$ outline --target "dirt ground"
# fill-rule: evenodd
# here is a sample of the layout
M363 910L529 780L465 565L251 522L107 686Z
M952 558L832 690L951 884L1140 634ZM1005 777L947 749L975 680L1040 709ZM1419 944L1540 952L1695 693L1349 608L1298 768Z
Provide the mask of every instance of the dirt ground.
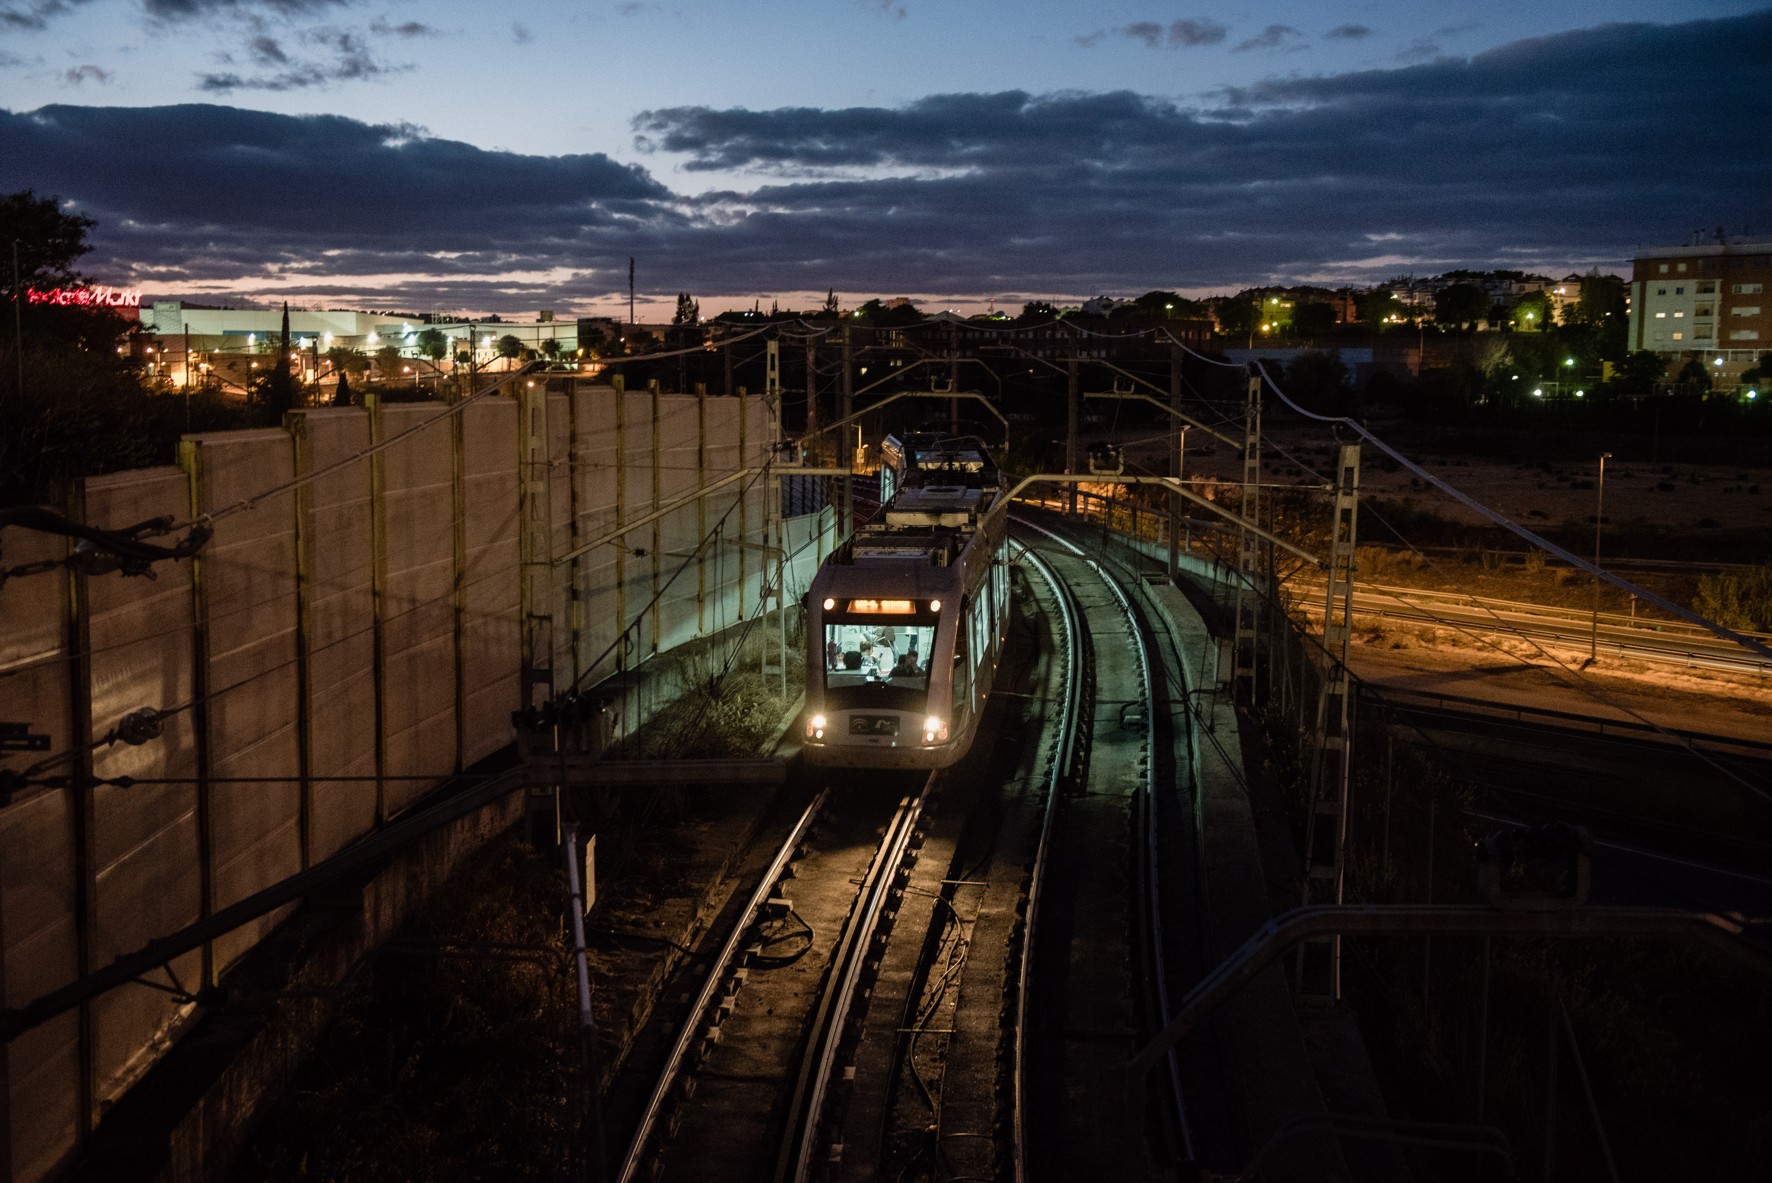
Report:
M1752 739L1772 739L1772 677L1694 671L1612 658L1583 669L1587 651L1557 651L1523 641L1481 641L1449 629L1391 627L1381 632L1370 625L1356 630L1351 664L1360 678L1418 689L1491 697L1596 716L1646 718L1669 726ZM1627 568L1629 581L1679 604L1691 604L1700 564L1759 561L1772 556L1772 464L1648 463L1651 441L1631 439L1606 463L1601 566ZM1483 523L1480 514L1367 443L1362 449L1360 538L1378 545L1419 545L1422 554L1361 554L1364 578L1564 606L1586 606L1594 592L1586 576L1552 564L1529 572L1526 541L1492 532L1490 544L1515 556L1498 564L1457 552L1448 531ZM1598 486L1598 453L1578 459L1530 459L1535 440L1500 448L1492 437L1461 450L1457 433L1406 430L1400 425L1377 423L1371 429L1399 452L1458 491L1584 557L1591 555ZM1327 424L1280 423L1264 430L1264 480L1270 484L1327 484L1332 477L1339 442ZM1238 450L1216 441L1188 449L1187 473L1235 485L1243 478ZM1627 592L1602 587L1601 610L1623 612L1633 607ZM1563 457L1584 445L1562 440Z
M1651 462L1648 455L1659 450L1652 441L1633 439L1617 446L1605 469L1604 510L1607 533L1630 540L1638 533L1761 531L1772 537L1772 462L1759 465ZM1577 458L1566 454L1580 442L1561 441L1564 458L1540 459L1531 439L1506 450L1521 458L1480 454L1497 449L1493 439L1484 439L1480 450L1460 448L1460 434L1447 430L1427 432L1374 422L1372 432L1410 460L1468 496L1533 530L1576 525L1591 529L1599 498L1599 445ZM1338 444L1328 424L1278 424L1264 429L1264 476L1279 483L1327 483L1332 477ZM1410 500L1417 509L1467 525L1483 521L1475 510L1435 488L1371 444L1363 446L1360 485L1363 497L1394 503ZM1217 441L1188 449L1187 473L1239 483L1242 463L1234 448Z
M1625 721L1645 721L1670 728L1763 742L1772 740L1772 677L1695 670L1610 657L1585 668L1585 649L1551 647L1524 640L1502 639L1488 643L1448 629L1360 627L1356 624L1348 664L1356 677L1378 686L1510 701L1520 705Z

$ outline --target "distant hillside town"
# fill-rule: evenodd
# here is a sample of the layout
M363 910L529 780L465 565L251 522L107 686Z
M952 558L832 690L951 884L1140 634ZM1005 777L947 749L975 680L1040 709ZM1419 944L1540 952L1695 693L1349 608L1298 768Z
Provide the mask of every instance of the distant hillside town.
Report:
M1557 278L1515 270L1456 270L1429 277L1403 276L1370 287L1266 286L1199 300L1160 290L1133 297L1100 295L1074 306L1032 300L1014 314L1002 310L971 316L921 310L908 298L871 299L846 308L833 292L817 310L736 309L704 318L693 295L682 293L670 323L638 323L610 317L561 318L546 310L527 317L468 317L461 314L226 307L162 300L138 307L143 332L134 344L148 373L171 385L247 390L283 342L285 314L292 368L301 383L357 379L410 384L420 394L465 368L497 368L543 358L565 367L593 369L604 359L706 344L777 321L838 321L888 332L907 343L941 349L972 344L975 335L1009 327L1094 326L1117 333L1164 324L1191 344L1239 360L1286 360L1305 350L1336 350L1353 371L1419 376L1458 342L1486 334L1528 334L1581 327L1591 339L1589 370L1614 366L1635 351L1658 356L1665 384L1696 365L1714 389L1739 384L1772 345L1772 304L1763 297L1772 269L1772 242L1735 242L1718 233L1711 243L1645 250L1633 260L1629 279L1596 270Z

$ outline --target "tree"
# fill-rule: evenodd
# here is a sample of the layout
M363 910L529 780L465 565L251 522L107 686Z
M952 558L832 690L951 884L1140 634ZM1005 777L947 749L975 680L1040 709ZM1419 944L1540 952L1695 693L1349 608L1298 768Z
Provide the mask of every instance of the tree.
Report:
M6 320L16 319L24 339L43 347L67 346L115 355L117 341L138 327L135 321L110 308L33 303L13 304L34 289L42 290L83 285L90 280L74 268L78 260L92 251L86 235L96 224L92 219L66 212L58 197L39 197L30 189L0 195L0 306L6 306ZM5 336L10 347L17 335L8 323ZM16 280L11 253L16 246L18 264ZM15 362L8 377L16 381L18 368Z
M1680 392L1688 394L1705 394L1711 390L1712 378L1709 370L1700 360L1692 359L1686 362L1679 372L1675 380Z
M1542 291L1524 293L1510 309L1514 330L1541 331L1551 328L1553 306L1549 295Z
M38 197L33 190L27 189L0 196L0 241L8 254L16 243L19 270L16 285L10 257L0 259L0 296L9 301L33 287L42 289L78 285L88 280L73 269L75 262L92 250L85 237L96 224L93 219L65 212L58 197Z
M1765 564L1742 573L1726 573L1700 576L1694 605L1699 613L1716 623L1732 629L1762 631L1772 629L1772 564Z
M1758 357L1754 366L1745 371L1742 376L1742 381L1750 385L1755 385L1772 381L1772 352L1762 352Z
M1573 328L1585 328L1599 356L1611 360L1623 358L1628 346L1628 295L1626 282L1619 276L1600 272L1596 268L1582 277L1579 298L1564 309L1564 323Z
M1669 363L1667 356L1645 350L1628 353L1615 367L1613 382L1622 394L1647 395L1652 393L1656 383L1662 379Z
M370 367L370 360L366 354L360 350L351 347L339 345L329 348L323 355L337 374L355 374L360 376L366 373Z
M828 289L827 297L818 315L822 317L837 317L841 315L840 307L837 299L834 294L834 289Z
M1381 286L1358 298L1358 311L1361 322L1369 328L1377 330L1390 326L1402 315L1402 304L1396 292L1390 288Z
M1216 317L1220 334L1230 336L1251 336L1259 320L1259 306L1252 300L1232 297L1219 300L1216 309Z
M682 292L677 295L677 305L669 328L665 334L665 344L668 348L677 349L689 348L701 343L702 335L699 303L688 293Z
M1474 329L1477 322L1487 319L1492 307L1491 297L1483 288L1473 283L1460 282L1452 284L1436 292L1434 298L1434 319L1440 325L1469 331Z
M541 351L550 359L557 359L561 351L560 341L554 337L549 337L541 343Z
M448 352L448 339L442 331L434 327L427 327L419 332L416 342L419 351L422 356L430 358L434 362L442 360Z
M1315 301L1298 304L1293 311L1292 324L1294 332L1303 336L1316 336L1326 334L1334 331L1338 323L1335 310L1330 304Z
M524 349L521 339L512 334L505 334L497 339L495 346L497 356L510 359L516 359L522 356Z
M288 304L284 302L280 332L277 342L276 358L268 373L260 380L253 394L275 416L279 418L296 404L296 392L291 372L291 343Z
M1210 319L1211 315L1206 304L1185 298L1171 290L1151 290L1134 299L1116 304L1108 314L1112 318L1131 318L1165 320L1172 319Z
M399 348L391 344L380 347L375 354L375 365L383 380L391 380L398 372L402 364L402 360Z
M1046 301L1031 301L1024 304L1017 320L1025 323L1044 322L1057 319L1060 315L1060 310L1054 305Z
M888 306L878 298L871 298L855 310L854 315L859 318L866 319L877 325L890 326L915 324L925 319L925 314L913 304L907 301Z

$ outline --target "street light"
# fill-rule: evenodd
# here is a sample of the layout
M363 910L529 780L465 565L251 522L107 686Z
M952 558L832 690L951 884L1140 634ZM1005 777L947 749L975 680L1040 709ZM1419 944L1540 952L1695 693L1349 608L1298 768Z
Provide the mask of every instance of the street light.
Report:
M1599 588L1600 580L1598 569L1600 565L1605 463L1613 454L1603 451L1599 457L1599 468L1597 488L1595 525L1594 564L1596 571L1593 578L1593 609L1590 636L1590 664L1597 660L1597 623L1599 607Z

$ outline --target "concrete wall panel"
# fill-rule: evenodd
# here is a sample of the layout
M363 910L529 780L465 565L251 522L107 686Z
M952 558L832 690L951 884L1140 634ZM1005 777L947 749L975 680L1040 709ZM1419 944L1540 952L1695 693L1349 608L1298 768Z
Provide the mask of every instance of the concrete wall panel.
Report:
M574 548L575 528L572 402L562 388L550 394L547 402L550 514L551 528L549 550L550 559L567 553ZM555 687L562 690L570 685L576 674L574 666L573 615L576 606L572 594L573 566L566 563L551 567L550 601L553 617L551 662Z
M454 447L446 410L432 405L396 404L380 408L384 441L427 422L429 427L403 438L381 453L385 564L382 604L383 662L384 773L390 778L443 777L454 771L456 760L456 660L455 631ZM398 813L424 792L422 781L389 779L382 794L389 814Z
M20 1006L72 980L79 971L80 928L76 911L77 859L71 790L40 790L22 795L0 810L0 986L6 1006ZM5 580L0 592L0 700L8 703L7 720L28 722L33 732L49 735L50 752L29 756L29 763L70 751L77 739L70 697L73 670L66 644L69 630L67 574L57 571ZM40 1028L6 1046L0 1059L10 1133L10 1165L15 1179L41 1178L71 1154L81 1125L80 1095L82 1059L77 1015L70 1014L51 1027ZM69 552L67 539L12 528L5 535L7 565L59 560ZM7 767L27 767L27 761L14 756Z
M158 564L155 579L104 576L85 579L94 733L102 738L130 712L149 707L166 715L159 738L141 745L115 743L93 752L95 775L184 782L93 789L91 826L91 964L100 965L198 919L202 913L202 851L198 822L195 633L191 562ZM140 1050L161 1040L191 1006L160 990L131 985L108 992L91 1007L99 1102L121 1095L145 1066ZM164 514L178 520L188 515L190 479L178 469L162 468L91 478L85 488L87 521L126 522ZM202 982L202 955L194 950L173 964L178 980L193 986Z
M503 400L476 404L466 409L462 425L464 498L461 647L464 763L471 763L511 743L510 714L519 701L522 649L520 610L519 424L517 403Z
M376 693L374 659L374 520L372 469L368 463L347 464L307 485L299 497L303 587L303 634L307 667L306 701L309 786L308 862L321 861L374 826L376 802ZM303 476L332 468L370 446L369 413L355 407L304 411L295 417L296 459Z
M204 680L209 760L209 824L213 907L224 907L300 869L296 554L293 492L284 492L257 502L251 510L227 513L215 522L215 533L196 563L200 609L207 640ZM293 446L286 431L272 429L193 436L185 443L186 468L194 474L195 507L199 512L215 513L290 481L294 475ZM215 972L221 973L276 922L268 916L215 943Z
M78 972L72 804L67 792L52 792L22 799L0 811L0 906L3 910L4 961L0 975L6 1006L20 1006L74 979ZM6 1046L3 1060L10 1131L12 1178L19 1180L42 1179L72 1156L82 1125L80 1096L82 1069L78 1015L71 1012L21 1035Z
M578 537L574 547L605 537L617 524L617 461L614 393L607 387L581 385L577 392L575 454L577 489ZM575 578L578 586L580 630L575 642L577 671L587 683L598 680L618 668L614 656L606 653L619 635L622 597L617 585L618 556L622 547L619 541L594 547L578 560Z

